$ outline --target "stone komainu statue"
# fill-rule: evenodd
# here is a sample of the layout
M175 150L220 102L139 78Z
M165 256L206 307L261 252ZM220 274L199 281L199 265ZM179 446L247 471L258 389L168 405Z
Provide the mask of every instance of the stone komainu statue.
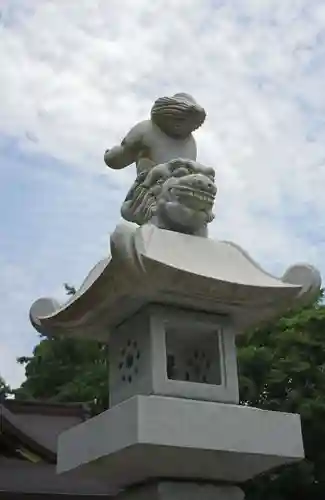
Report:
M202 179L204 167L195 162L197 155L196 141L191 133L203 124L206 116L205 110L189 95L185 93L178 93L171 97L161 97L156 100L151 110L151 118L135 125L122 141L120 145L106 151L104 157L106 164L112 169L121 169L135 162L137 170L137 178L128 193L122 207L121 211L123 218L141 225L151 220L156 213L157 198L161 191L162 184L171 176L189 175L195 173L200 175ZM194 196L198 207L209 199L209 203L205 205L203 211L211 213L206 218L207 222L212 221L211 210L211 192L204 192L200 193L192 177L193 189L187 199L194 216ZM160 164L162 168L157 168L154 175L148 176L152 169ZM206 185L211 185L211 177L206 181ZM182 203L186 201L186 196L182 196ZM205 169L211 175L212 169ZM161 202L164 197L160 197Z

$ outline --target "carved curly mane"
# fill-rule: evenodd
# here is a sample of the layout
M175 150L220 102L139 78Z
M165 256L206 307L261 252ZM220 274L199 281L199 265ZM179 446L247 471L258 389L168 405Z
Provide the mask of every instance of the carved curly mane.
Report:
M153 191L143 186L143 182L148 172L142 172L137 178L127 195L121 209L121 214L123 218L132 222L142 225L151 219L153 215L156 204L156 197L153 192Z
M122 206L121 211L123 218L132 222L142 225L150 221L156 213L157 201L162 193L165 182L170 182L172 177L178 180L189 175L189 171L199 168L208 176L212 176L214 180L214 170L210 169L190 160L176 159L164 164L157 165L150 169L146 168L139 173L134 183L128 193ZM214 216L211 211L211 214L207 213L207 222L211 222Z

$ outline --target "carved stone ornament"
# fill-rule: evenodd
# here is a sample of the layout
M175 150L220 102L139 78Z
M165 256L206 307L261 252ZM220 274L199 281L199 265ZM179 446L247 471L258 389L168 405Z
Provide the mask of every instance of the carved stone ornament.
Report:
M171 97L163 97L156 100L152 108L150 120L143 121L134 126L120 144L105 152L104 159L109 168L121 169L135 162L137 170L137 176L122 205L121 213L124 219L141 225L150 221L160 227L181 232L203 236L207 236L206 225L213 220L212 209L216 192L214 181L214 170L196 162L197 153L195 140L192 134L204 121L206 116L205 110L188 94L178 93Z
M121 212L124 219L142 225L149 221L158 227L184 233L203 236L207 236L207 224L213 220L214 216L212 211L217 189L214 182L215 174L213 168L208 168L193 160L176 159L153 167L150 171L140 173L128 194L122 206Z

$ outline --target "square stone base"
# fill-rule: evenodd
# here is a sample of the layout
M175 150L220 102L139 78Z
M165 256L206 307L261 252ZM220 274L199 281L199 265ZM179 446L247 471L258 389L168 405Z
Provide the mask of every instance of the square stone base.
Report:
M61 434L58 444L58 473L73 473L74 470L100 477L105 480L111 489L121 489L153 479L180 479L194 481L226 481L232 483L242 482L274 467L299 460L304 457L300 420L298 415L267 411L243 406L156 396L136 396L105 412Z
M244 500L244 494L239 488L232 486L220 486L208 484L202 484L187 482L159 482L148 485L144 485L140 487L132 489L121 494L116 497L116 500Z

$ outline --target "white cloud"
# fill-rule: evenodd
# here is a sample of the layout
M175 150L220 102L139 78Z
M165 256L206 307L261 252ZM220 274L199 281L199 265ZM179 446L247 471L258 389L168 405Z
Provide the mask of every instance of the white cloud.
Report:
M151 2L140 0L65 0L30 0L24 5L19 1L8 0L3 2L0 33L1 87L0 132L19 138L21 148L30 153L43 153L68 164L68 176L45 167L34 174L40 183L49 181L52 175L55 186L43 201L35 199L34 210L43 210L47 222L37 236L37 245L28 262L14 262L10 255L3 252L3 267L7 274L14 264L19 270L15 289L20 288L24 300L17 298L11 277L6 285L5 309L20 310L20 318L5 325L15 339L20 339L29 303L38 294L58 292L62 282L68 280L80 282L95 260L107 251L108 232L114 227L120 203L134 174L132 168L118 173L105 170L102 157L105 149L117 143L135 122L146 117L156 96L177 91L190 91L208 110L208 121L197 134L200 160L216 167L219 190L216 219L211 231L214 237L231 239L241 244L267 268L280 271L296 260L308 260L324 269L322 261L325 199L323 189L325 179L324 76L324 32L325 8L322 0L231 0L226 2L205 0L158 0ZM22 284L27 271L30 284L27 291ZM37 338L28 333L26 344L31 345ZM17 353L18 340L11 340L12 350ZM86 226L91 225L90 236L85 237ZM1 167L0 178L6 169L5 163ZM40 227L41 216L34 214Z

